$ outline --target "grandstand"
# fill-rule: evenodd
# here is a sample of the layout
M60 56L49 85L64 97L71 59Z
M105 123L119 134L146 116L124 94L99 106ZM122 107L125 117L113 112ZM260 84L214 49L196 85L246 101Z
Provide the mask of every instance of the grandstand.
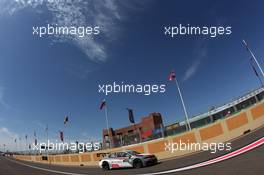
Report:
M200 114L189 119L191 127L193 128L197 128L208 124L224 118L239 112L240 111L249 107L263 100L264 98L264 86L260 88L252 91L240 97L239 97L228 103L220 106L218 107L213 107L207 112ZM174 134L177 133L187 130L185 128L185 121L183 121L179 123L179 127L175 128ZM169 133L168 131L167 129L167 133Z

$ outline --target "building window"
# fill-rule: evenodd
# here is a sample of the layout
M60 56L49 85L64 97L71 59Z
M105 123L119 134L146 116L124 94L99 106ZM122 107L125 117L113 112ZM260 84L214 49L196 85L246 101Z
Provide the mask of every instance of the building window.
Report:
M105 135L104 138L107 142L109 140L109 136L107 135Z

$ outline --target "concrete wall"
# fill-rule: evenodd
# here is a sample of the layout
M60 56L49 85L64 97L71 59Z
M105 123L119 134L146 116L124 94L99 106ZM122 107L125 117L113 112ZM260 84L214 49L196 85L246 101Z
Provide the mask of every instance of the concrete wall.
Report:
M143 144L132 145L113 149L109 150L104 150L88 153L76 154L54 155L50 155L48 161L42 161L41 156L28 156L18 155L14 156L16 159L28 161L32 161L42 163L56 164L67 165L98 165L98 161L102 158L105 153L118 151L125 150L133 150L144 153L152 153L156 155L159 159L164 159L182 156L195 153L195 151L176 151L173 153L165 149L165 144L168 144L172 142L177 143L181 142L184 143L215 143L226 142L230 140L234 139L244 134L244 132L258 128L264 125L264 102L261 102L249 108L241 111L238 113L225 119L219 120L216 122L206 126L199 128L177 135L159 139L142 143Z

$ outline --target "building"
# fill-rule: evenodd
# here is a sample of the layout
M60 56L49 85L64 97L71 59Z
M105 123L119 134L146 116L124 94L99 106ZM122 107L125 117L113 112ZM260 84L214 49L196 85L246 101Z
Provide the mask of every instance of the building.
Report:
M103 147L105 148L109 148L111 143L111 147L116 147L133 144L141 142L147 140L149 137L154 136L158 134L162 134L163 127L163 123L161 114L159 113L151 113L147 116L141 118L141 122L136 124L132 124L129 126L117 129L109 128L109 133L107 129L103 129Z

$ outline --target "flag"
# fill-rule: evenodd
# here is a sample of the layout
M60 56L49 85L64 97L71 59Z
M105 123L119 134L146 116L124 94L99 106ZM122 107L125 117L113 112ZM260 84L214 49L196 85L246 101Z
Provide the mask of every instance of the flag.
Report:
M101 110L105 107L103 106L106 106L106 102L105 99L104 99L101 104L100 106L100 110Z
M34 142L34 144L37 145L37 139L35 137Z
M67 115L64 120L64 124L65 124L69 121L69 117Z
M171 71L171 72L168 78L169 81L173 81L174 80L176 76L174 71Z
M58 131L60 132L60 139L63 143L64 141L64 135L62 131Z
M133 110L128 108L127 108L129 116L129 120L131 123L135 123L134 119Z

